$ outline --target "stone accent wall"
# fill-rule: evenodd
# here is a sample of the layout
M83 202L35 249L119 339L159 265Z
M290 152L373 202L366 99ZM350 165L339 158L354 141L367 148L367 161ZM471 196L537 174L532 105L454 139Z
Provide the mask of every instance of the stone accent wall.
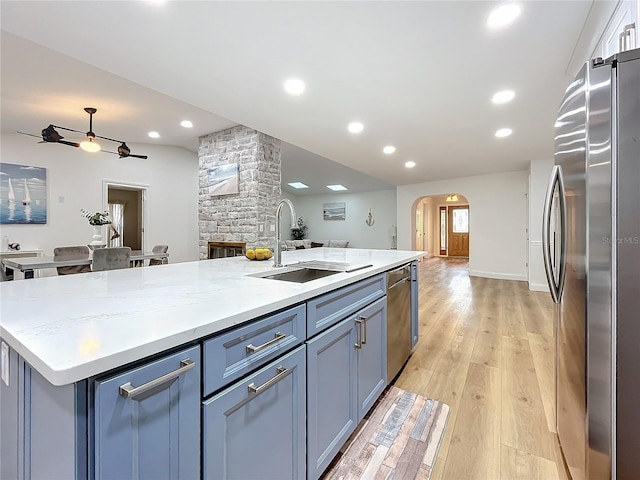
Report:
M200 259L207 259L207 241L233 241L246 242L247 248L262 247L274 248L275 244L275 233L271 231L271 226L275 224L275 212L281 196L281 144L280 140L244 126L237 126L226 130L199 137L199 241ZM239 171L239 194L212 197L208 192L208 170L214 166L238 163Z

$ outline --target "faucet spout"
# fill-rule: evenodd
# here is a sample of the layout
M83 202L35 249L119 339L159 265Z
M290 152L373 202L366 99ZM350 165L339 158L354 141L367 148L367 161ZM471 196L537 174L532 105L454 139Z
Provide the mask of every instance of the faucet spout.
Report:
M276 242L274 252L274 267L282 267L281 258L281 235L280 222L282 209L284 205L287 205L290 211L291 219L291 228L296 228L296 213L293 205L291 201L287 199L281 199L277 207L275 218L275 238Z

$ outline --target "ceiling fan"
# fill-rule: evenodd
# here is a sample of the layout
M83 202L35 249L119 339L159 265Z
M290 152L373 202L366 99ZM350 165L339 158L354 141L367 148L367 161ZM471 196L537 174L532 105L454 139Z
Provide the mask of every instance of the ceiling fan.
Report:
M58 143L82 149L89 152L96 152L101 151L118 155L121 158L131 157L143 159L147 159L147 155L139 155L131 154L131 151L124 141L114 139L98 135L93 132L92 125L92 120L93 116L98 110L92 107L83 108L90 116L89 130L86 134L87 139L79 143L65 140L63 136L58 133L55 129L60 129L78 133L86 133L77 130L51 124L41 131L42 142L49 143ZM98 138L113 142L120 143L116 152L101 149L100 145L94 140ZM22 134L40 138L39 136L23 132L16 132Z

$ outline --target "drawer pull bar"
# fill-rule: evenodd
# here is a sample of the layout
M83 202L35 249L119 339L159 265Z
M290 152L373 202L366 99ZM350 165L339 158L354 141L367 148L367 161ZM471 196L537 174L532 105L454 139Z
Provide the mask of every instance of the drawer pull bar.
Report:
M250 344L246 346L246 353L254 353L262 350L283 339L287 337L287 335L280 332L277 332L272 340L268 341L263 344L258 346L254 346Z
M180 368L166 374L137 387L135 387L129 382L119 387L119 394L124 397L133 399L137 396L157 387L165 383L175 379L183 373L195 367L196 363L188 358L180 361Z
M277 374L273 377L260 386L256 387L254 383L248 384L248 390L250 394L258 394L262 392L278 382L291 373L292 370L279 366L277 369Z

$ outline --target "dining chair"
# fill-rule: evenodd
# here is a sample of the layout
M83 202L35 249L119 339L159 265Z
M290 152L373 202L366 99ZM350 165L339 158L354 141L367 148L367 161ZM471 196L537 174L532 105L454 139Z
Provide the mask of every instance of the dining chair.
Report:
M130 263L131 249L130 247L114 247L110 248L103 248L94 250L93 254L92 267L93 271L99 271L121 269L129 268Z
M90 252L89 248L86 246L66 246L64 247L56 247L53 249L54 261L63 257L80 257L84 256L88 257ZM92 272L91 267L88 263L87 265L81 265L57 267L57 271L58 275L63 275Z
M168 249L168 245L155 245L152 249L152 253L167 253ZM156 265L167 264L168 260L165 258L153 258L149 260L149 265Z

